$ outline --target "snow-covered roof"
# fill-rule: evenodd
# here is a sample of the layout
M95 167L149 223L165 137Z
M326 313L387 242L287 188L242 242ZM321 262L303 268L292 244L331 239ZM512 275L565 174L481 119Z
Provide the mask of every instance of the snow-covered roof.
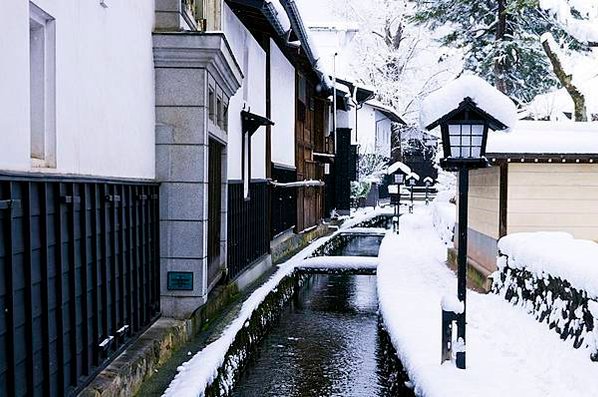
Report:
M574 114L574 104L572 99L564 87L561 89L535 97L528 107L533 117L542 118L549 117L555 120L566 119L565 113ZM598 74L595 74L593 77L576 83L579 89L584 95L588 112L590 116L598 113Z
M397 161L391 165L387 168L386 173L390 175L400 170L406 175L411 174L411 168L402 162L401 161Z
M414 172L410 172L406 177L408 179L416 179L414 180L419 181L420 179L420 175Z
M540 121L518 121L509 132L497 131L489 132L486 152L488 156L495 154L598 154L598 122L562 122Z
M267 5L272 7L273 13L276 21L279 25L280 29L284 32L288 32L291 28L291 24L286 12L278 0L264 0Z
M515 124L517 117L517 110L512 100L493 87L483 79L479 77L471 75L465 75L449 83L442 88L430 94L422 101L420 113L420 124L422 128L426 129L434 123L459 107L460 103L469 98L475 103L477 107L485 112L509 128Z

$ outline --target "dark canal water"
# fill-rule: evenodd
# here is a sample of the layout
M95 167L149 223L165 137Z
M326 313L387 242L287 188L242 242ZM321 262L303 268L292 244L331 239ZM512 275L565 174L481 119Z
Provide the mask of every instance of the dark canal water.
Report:
M311 275L293 301L284 311L279 322L262 342L258 353L243 372L232 395L252 397L261 396L299 397L318 396L366 397L384 396L413 396L412 391L404 386L404 380L400 374L400 363L389 362L389 340L378 324L376 282L375 276L353 275ZM364 250L376 256L380 242L378 238L361 237L350 240L339 255L364 255Z
M374 257L378 255L379 248L383 237L381 236L362 236L357 235L353 236L343 236L346 240L345 244L342 245L328 253L329 256L361 256Z

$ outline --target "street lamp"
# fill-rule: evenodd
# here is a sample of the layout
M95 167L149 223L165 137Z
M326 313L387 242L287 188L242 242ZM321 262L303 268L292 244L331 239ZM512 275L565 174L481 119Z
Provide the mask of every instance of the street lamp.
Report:
M429 188L433 183L433 179L429 176L425 178L424 179L423 181L425 185L425 202L426 206L429 205L428 192L429 194Z
M457 171L459 180L458 199L458 253L457 257L458 269L458 280L457 297L459 301L459 309L447 310L443 309L443 348L442 361L450 359L450 351L454 345L446 338L447 330L451 329L453 320L457 322L457 335L456 366L461 369L465 369L466 365L465 343L466 339L466 292L468 205L469 170L490 166L485 156L488 132L489 128L496 130L506 129L507 126L482 109L469 97L465 97L456 109L450 111L442 117L427 125L425 129L432 130L440 125L444 158L440 160L441 167L449 171ZM448 348L449 354L446 354Z
M410 202L409 213L413 213L414 202L413 191L414 187L419 179L419 175L417 175L417 174L413 172L408 175L407 176L407 183L410 189Z
M394 185L389 186L389 192L391 195L391 204L395 204L395 207L393 219L393 229L398 235L399 231L399 222L400 198L400 187L404 182L404 174L400 168L393 175L394 181Z

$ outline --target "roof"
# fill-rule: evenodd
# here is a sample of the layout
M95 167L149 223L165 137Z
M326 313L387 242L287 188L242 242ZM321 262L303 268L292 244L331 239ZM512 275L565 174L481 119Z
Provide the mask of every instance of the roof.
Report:
M370 106L377 110L383 114L393 122L397 122L402 124L406 124L405 122L392 107L383 104L382 102L373 99L365 102L365 104Z
M487 157L505 158L509 157L538 159L552 156L571 157L598 157L598 122L583 122L519 121L508 132L498 131L489 131L486 153Z
M358 104L364 103L374 97L375 93L375 88L368 86L362 84L356 83L345 78L339 78L337 75L336 81L343 84L349 88L352 94L355 98Z
M452 116L462 106L467 105L466 100L470 100L475 106L476 110L483 114L491 123L491 127L495 129L503 129L513 126L517 119L517 111L515 105L511 99L493 87L479 76L465 75L449 83L442 88L428 95L422 103L420 113L420 124L423 129L433 129L443 120Z
M408 175L412 173L412 172L411 168L402 162L401 161L397 161L391 165L386 169L386 173L390 175L400 170L406 175Z

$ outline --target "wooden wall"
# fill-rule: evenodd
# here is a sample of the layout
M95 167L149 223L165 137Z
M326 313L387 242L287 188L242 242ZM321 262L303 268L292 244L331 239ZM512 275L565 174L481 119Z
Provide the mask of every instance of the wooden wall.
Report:
M489 273L496 269L497 242L499 238L499 215L500 209L499 205L500 189L499 183L500 179L500 167L490 167L490 168L474 170L470 171L468 213L468 256Z
M508 203L508 233L539 231L563 231L571 233L577 238L598 241L598 164L545 164L509 164Z

